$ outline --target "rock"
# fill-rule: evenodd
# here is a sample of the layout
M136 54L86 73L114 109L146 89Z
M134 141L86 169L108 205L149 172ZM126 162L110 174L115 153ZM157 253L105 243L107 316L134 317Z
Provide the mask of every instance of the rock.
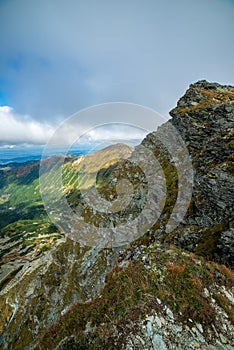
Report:
M153 349L156 350L166 350L168 349L165 344L161 335L155 332L153 335L152 339Z
M140 341L138 342L140 342L142 346L145 346L145 341L138 335L136 335L136 339Z
M182 326L178 325L174 325L173 327L172 325L172 328L175 333L179 333L182 332Z
M203 292L204 296L204 297L208 298L210 295L210 294L207 288L204 288Z
M196 324L196 326L200 333L203 333L203 328L201 324Z
M147 320L147 334L149 338L152 337L153 332L152 323L150 320Z
M220 339L223 344L227 344L227 338L226 340L225 335L224 337L222 333L219 334Z
M233 263L234 251L234 230L233 228L228 231L222 232L219 239L217 243L217 248L219 256L218 258L217 256L217 260L219 259L221 263L228 265L232 267Z
M234 243L233 222L232 209L234 205L233 186L234 188L233 165L233 142L234 110L234 88L230 86L225 86L215 83L209 83L205 81L201 81L190 85L184 96L178 101L177 106L170 113L172 117L171 122L180 133L186 143L192 159L195 173L193 196L190 206L189 214L187 215L180 232L179 237L175 235L173 241L180 246L191 251L196 251L202 254L207 254L207 248L203 241L206 230L210 229L210 235L214 236L212 243L209 247L209 257L234 269ZM196 223L199 227L199 233L192 234L186 234L188 228L188 224ZM219 224L221 229L216 228Z
M172 312L169 308L166 308L166 313L173 322L174 320L174 316Z
M196 349L200 348L200 343L196 341L193 341L192 346Z
M156 323L158 328L161 328L162 327L162 323L159 317L157 316L155 317L155 321Z
M66 337L62 340L61 341L58 345L55 350L62 350L66 349L73 350L77 349L77 344L76 339L74 335L71 336L67 337Z

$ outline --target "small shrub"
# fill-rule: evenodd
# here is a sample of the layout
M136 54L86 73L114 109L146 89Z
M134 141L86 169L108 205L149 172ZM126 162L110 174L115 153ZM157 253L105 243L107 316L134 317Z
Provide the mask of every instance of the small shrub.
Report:
M166 265L169 272L170 272L176 276L180 275L184 273L186 269L186 266L184 265L177 265L171 264L169 261Z
M193 278L191 278L191 281L195 289L198 289L196 290L201 291L202 289L202 283L199 279Z
M222 272L226 277L227 279L234 282L234 272L230 270L227 266L223 265L220 265L220 268Z

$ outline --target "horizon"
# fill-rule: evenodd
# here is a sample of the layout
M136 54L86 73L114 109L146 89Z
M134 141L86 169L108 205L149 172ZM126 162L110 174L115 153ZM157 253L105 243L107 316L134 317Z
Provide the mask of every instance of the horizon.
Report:
M133 139L129 140L123 140L122 143L117 140L111 140L93 141L88 143L76 144L69 148L69 150L67 153L67 146L63 145L59 146L50 147L49 154L46 158L55 156L59 155L63 155L76 157L83 156L94 153L107 148L111 146L115 146L119 144L123 144L130 147L134 147L141 143L141 139ZM47 145L10 145L8 146L0 146L0 166L4 167L9 165L13 163L18 163L22 164L29 161L37 161L43 159L43 154Z

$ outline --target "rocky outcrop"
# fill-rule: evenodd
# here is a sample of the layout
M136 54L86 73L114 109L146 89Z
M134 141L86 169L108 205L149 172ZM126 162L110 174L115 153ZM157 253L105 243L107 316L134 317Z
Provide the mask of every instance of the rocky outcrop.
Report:
M207 252L208 258L213 258L234 268L234 233L233 229L234 187L233 167L234 149L234 88L230 86L225 86L215 83L209 83L205 81L200 81L192 84L185 94L178 102L177 107L170 112L172 117L171 122L179 131L186 143L191 156L195 173L194 182L193 199L185 221L185 225L195 225L203 228L203 230L197 230L200 237L197 241L194 248L197 252L206 254L205 240L209 231L210 239L209 245L213 245L213 252Z
M194 174L192 198L186 215L178 227L169 234L165 234L165 219L172 210L175 201L170 203L161 219L161 228L158 226L152 230L155 241L173 243L181 247L228 265L234 269L234 234L233 230L234 184L233 169L234 141L234 88L230 86L225 86L215 83L209 83L203 80L191 85L184 95L178 102L177 107L170 112L172 119L168 122L173 125L183 138L191 158ZM148 147L152 147L161 160L161 164L165 163L165 151L157 140L157 131L147 136L143 143ZM169 192L171 196L177 195L175 182L171 185L174 179L169 179ZM176 170L166 168L166 172L170 172L176 179Z
M170 112L172 117L171 122L180 133L186 143L191 156L195 172L194 200L193 201L194 209L193 213L189 212L187 221L192 224L203 225L205 226L227 220L231 224L233 209L233 183L234 131L233 130L234 118L234 88L230 86L222 86L216 83L209 83L205 81L200 81L192 85L179 101L176 108Z

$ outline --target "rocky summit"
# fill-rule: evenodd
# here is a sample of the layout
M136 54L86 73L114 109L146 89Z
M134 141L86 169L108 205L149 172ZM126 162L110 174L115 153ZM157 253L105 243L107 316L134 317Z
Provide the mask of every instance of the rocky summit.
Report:
M117 145L94 155L82 158L67 158L63 166L63 193L74 212L78 208L83 221L93 227L106 229L115 234L118 224L127 225L127 240L119 233L118 244L111 244L113 237L108 237L108 244L85 246L85 239L76 240L56 228L49 220L40 197L38 179L39 163L8 166L0 170L1 266L0 305L1 309L0 326L0 349L29 349L48 350L53 349L158 350L162 349L199 350L234 350L234 287L233 164L234 87L203 81L192 84L170 113L171 119L148 136L133 150L123 145ZM125 209L109 214L92 210L85 204L82 196L85 190L91 191L96 186L99 194L107 201L114 202L122 195L116 188L119 178L125 178L131 184L130 199ZM80 238L90 233L85 231L78 225L76 233ZM98 170L98 158L104 166ZM134 224L136 218L141 215L141 221ZM158 206L153 221L154 206ZM93 175L97 170L98 174L94 182ZM77 173L81 179L77 183ZM128 230L132 227L133 234Z

